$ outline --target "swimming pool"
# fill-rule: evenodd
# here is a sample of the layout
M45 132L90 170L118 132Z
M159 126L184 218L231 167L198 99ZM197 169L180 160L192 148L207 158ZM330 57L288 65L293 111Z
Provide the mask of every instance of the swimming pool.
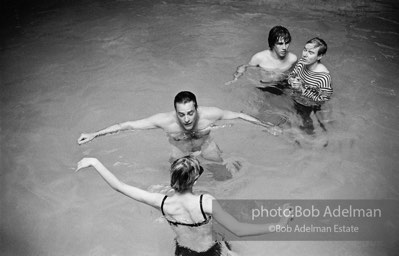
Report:
M199 105L212 106L255 114L261 110L289 113L277 96L260 92L250 86L252 81L246 77L231 86L225 86L237 66L247 62L252 54L267 48L267 35L270 28L279 24L288 28L293 38L290 50L299 56L305 41L319 35L328 43L329 49L323 61L333 76L332 122L327 125L328 135L305 140L300 148L289 134L275 137L252 125L237 121L233 127L213 131L213 136L228 158L241 160L243 167L233 180L217 181L205 175L199 182L198 190L210 192L219 198L296 199L378 199L399 197L397 168L399 147L397 82L398 60L398 33L397 4L387 1L356 1L349 4L344 1L304 1L302 6L288 1L157 1L149 3L142 1L88 1L78 4L62 4L45 9L22 21L20 28L9 33L0 53L2 76L1 81L2 207L2 251L7 255L169 255L173 252L173 234L166 223L159 223L160 213L116 194L91 170L74 175L75 164L83 156L96 156L122 180L146 188L168 185L168 161L170 149L165 134L160 130L133 132L103 137L80 147L75 142L81 132L98 130L120 121L139 119L154 113L173 110L173 96L180 90L190 90L197 94ZM281 255L386 255L390 249L380 244L368 242L237 242L232 245L244 255L263 255L264 251ZM321 146L327 139L328 147Z

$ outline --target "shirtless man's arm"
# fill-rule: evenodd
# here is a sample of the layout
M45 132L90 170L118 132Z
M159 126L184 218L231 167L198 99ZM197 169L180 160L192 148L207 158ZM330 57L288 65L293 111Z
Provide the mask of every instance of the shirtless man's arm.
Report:
M244 113L240 113L227 110L223 110L215 107L206 107L204 110L204 117L210 120L216 121L221 120L226 120L241 119L248 122L268 128L269 128L275 125L272 124L264 123L257 119L251 116Z
M244 64L239 66L233 76L235 78L225 84L228 85L234 82L245 73L248 67L260 67L265 70L271 72L276 72L277 74L281 74L289 70L293 67L297 60L297 56L289 51L284 59L277 59L272 56L272 52L269 50L264 50L266 51L259 52L252 56L252 57L248 64Z
M248 67L255 67L259 66L260 62L261 61L259 57L260 53L256 53L251 59L248 64L244 64L237 67L236 71L233 75L234 79L224 84L228 85L234 82L245 73Z
M121 131L130 130L146 130L151 129L160 128L164 129L171 123L173 115L172 113L159 113L144 119L133 121L129 121L113 125L99 131L91 133L82 133L78 140L78 145L83 144L88 142L99 136L116 133Z

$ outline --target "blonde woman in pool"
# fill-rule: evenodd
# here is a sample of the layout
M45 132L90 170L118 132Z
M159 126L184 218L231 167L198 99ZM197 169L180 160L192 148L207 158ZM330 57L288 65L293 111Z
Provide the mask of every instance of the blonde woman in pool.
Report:
M208 194L197 195L193 193L193 187L203 170L198 160L190 156L177 159L173 162L170 169L171 175L171 186L175 192L172 196L167 196L163 194L149 192L133 186L128 185L118 180L100 161L95 158L83 158L78 164L76 171L92 166L113 189L135 200L159 209L176 234L175 241L176 245L175 254L177 256L233 255L237 255L231 251L230 245L227 242L215 241L212 236L212 221L214 219L234 234L238 236L260 235L274 232L276 226L286 226L291 218L292 212L288 204L283 206L283 212L285 212L278 223L262 224L252 224L239 222L233 217L222 209L214 197Z

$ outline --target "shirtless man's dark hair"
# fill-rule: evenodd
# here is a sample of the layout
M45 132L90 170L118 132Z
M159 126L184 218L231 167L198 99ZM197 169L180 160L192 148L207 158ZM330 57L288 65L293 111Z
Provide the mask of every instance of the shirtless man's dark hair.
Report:
M176 110L176 104L179 103L185 104L186 103L193 102L196 110L198 106L197 102L196 97L192 92L186 91L180 91L175 97L174 102L174 106Z
M270 72L266 80L273 81L281 81L286 77L285 72L289 71L297 61L297 56L294 54L288 51L291 40L291 36L287 28L277 25L279 26L275 26L270 30L268 38L268 43L269 49L258 52L252 56L248 64L243 64L237 67L236 71L233 75L234 79L225 83L227 85L234 83L240 77L244 74L248 67L260 67L264 70ZM260 82L265 82L264 78Z
M186 91L181 91L175 96L174 103L175 110L162 113L158 113L143 119L118 123L96 132L86 133L82 133L78 140L78 144L83 144L92 141L94 138L109 134L115 134L121 131L146 130L159 128L165 131L172 147L172 151L170 160L174 160L181 157L193 154L197 154L207 160L219 163L223 162L220 149L210 136L210 132L217 121L222 120L226 120L241 119L248 122L265 127L267 131L275 135L282 133L280 128L270 123L265 123L247 114L220 109L215 107L197 106L196 96L192 92Z
M268 42L270 49L273 49L274 45L278 42L280 38L283 38L286 44L291 42L291 36L287 28L286 28L282 26L275 26L270 30L268 38Z

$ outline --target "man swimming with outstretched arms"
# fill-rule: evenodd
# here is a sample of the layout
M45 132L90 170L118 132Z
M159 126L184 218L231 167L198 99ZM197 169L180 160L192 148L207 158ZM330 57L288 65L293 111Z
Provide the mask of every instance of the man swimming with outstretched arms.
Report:
M78 144L83 144L88 142L97 137L122 131L129 130L143 130L161 128L166 132L172 146L171 161L186 155L197 155L207 160L218 162L222 162L221 151L211 137L210 133L212 129L216 128L214 122L221 120L227 120L240 119L265 127L267 131L273 134L277 134L281 132L280 128L270 123L264 123L255 118L243 113L234 112L213 107L198 107L196 97L192 92L186 91L182 91L175 96L174 103L175 110L171 112L159 113L144 119L116 124L102 130L92 133L82 133L78 140Z

